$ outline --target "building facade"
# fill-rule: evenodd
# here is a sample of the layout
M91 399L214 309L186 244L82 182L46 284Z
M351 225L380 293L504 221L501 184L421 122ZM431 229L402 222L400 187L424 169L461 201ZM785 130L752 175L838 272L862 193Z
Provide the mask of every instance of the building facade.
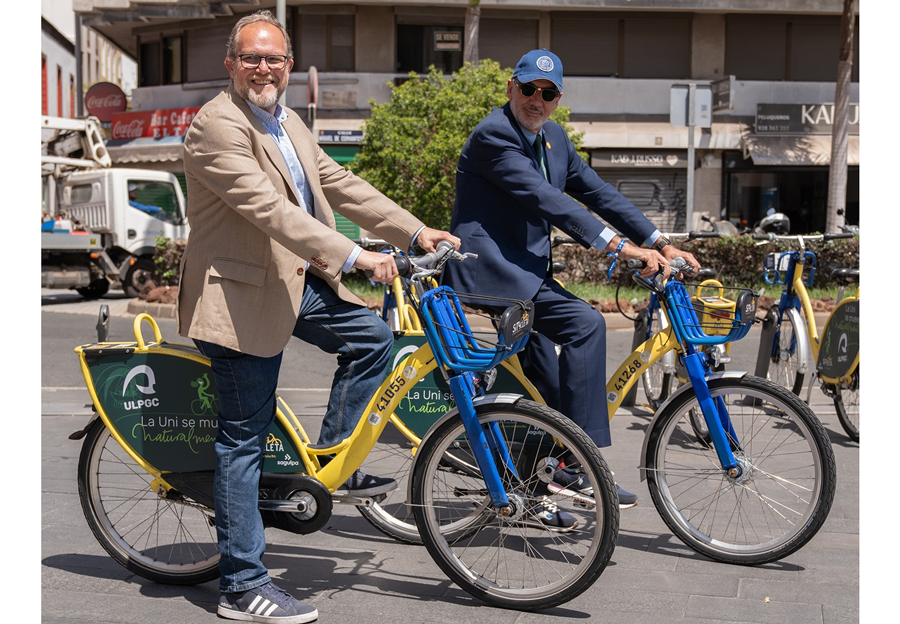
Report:
M571 0L563 4L542 0L481 0L478 55L511 68L527 50L544 46L559 55L565 66L565 93L562 104L571 108L572 125L583 134L592 167L646 213L664 232L685 230L688 171L694 169L692 228L699 229L702 214L751 226L772 209L787 213L796 232L824 231L842 6L842 0ZM409 72L425 72L431 64L448 74L462 66L467 0L449 0L429 3L357 1L321 3L286 0L286 24L294 39L295 65L286 94L287 105L306 118L309 103L316 100L316 130L324 149L339 161L350 159L357 149L370 101L383 102L391 97L387 83L403 81ZM223 62L226 38L237 19L260 8L276 9L274 0L180 2L160 0L151 4L125 0L73 0L86 23L138 60L138 84L132 95L132 109L149 119L186 118L229 84ZM181 172L180 129L158 124L153 132L144 126L139 136L122 136L109 146L117 162ZM672 86L691 84L716 88L715 106L704 110L709 126L694 128L695 162L688 163L688 128L671 125ZM859 223L859 17L857 13L853 56L847 223ZM315 67L318 89L311 89L309 77ZM136 116L128 126L135 135Z
M89 27L82 25L81 32L82 94L76 93L75 26L75 13L73 9L73 0L42 0L41 38L42 84L42 115L61 117L76 117L78 108L78 101L93 84L107 82L117 85L128 95L137 84L137 63L108 39Z

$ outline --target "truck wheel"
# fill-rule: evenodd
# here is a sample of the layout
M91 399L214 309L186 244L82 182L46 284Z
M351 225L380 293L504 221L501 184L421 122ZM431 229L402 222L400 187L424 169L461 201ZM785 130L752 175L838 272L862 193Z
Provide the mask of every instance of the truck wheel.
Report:
M81 288L77 288L76 292L84 298L90 300L99 298L108 292L110 284L108 280L104 279L96 279L91 282L89 286Z
M155 265L151 260L142 258L135 261L128 271L123 286L123 290L128 297L137 297L144 286L148 281L155 278L156 272Z

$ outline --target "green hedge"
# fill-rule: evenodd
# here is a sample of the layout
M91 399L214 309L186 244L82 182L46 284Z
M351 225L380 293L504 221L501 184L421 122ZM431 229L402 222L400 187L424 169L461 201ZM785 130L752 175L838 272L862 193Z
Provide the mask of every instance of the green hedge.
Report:
M763 272L763 264L766 253L793 250L798 246L780 242L761 245L749 236L742 236L677 242L679 247L694 254L702 266L717 269L719 281L728 286L751 286ZM566 263L567 270L558 275L563 282L585 282L595 284L606 283L609 264L606 254L593 249L585 249L577 245L559 246L553 250L553 259ZM825 243L818 241L807 242L806 249L817 254L817 269L812 286L825 288L837 286L830 276L832 268L856 266L859 250L859 238L841 239ZM616 282L628 273L623 263L619 263L611 281Z

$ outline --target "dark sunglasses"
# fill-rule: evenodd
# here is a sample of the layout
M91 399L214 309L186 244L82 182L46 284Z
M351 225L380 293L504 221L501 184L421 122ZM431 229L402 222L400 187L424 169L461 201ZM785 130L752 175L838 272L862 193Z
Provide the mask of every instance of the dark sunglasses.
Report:
M554 102L562 93L553 88L539 88L529 83L523 84L519 82L517 78L513 78L514 82L521 92L524 97L529 98L535 94L535 92L540 92L543 101L548 102Z

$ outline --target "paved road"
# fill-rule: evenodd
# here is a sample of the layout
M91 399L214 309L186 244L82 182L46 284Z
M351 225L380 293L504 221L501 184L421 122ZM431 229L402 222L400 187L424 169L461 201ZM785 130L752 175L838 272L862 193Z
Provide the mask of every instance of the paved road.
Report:
M643 407L620 411L612 422L614 446L603 451L619 482L642 497L639 507L622 512L619 540L608 569L592 588L568 604L536 615L487 607L448 582L423 548L399 544L374 531L353 507L336 506L334 516L323 531L304 537L269 528L266 563L282 585L320 609L320 622L473 622L522 623L589 619L601 623L709 623L717 622L827 624L859 622L859 447L847 439L825 397L815 389L812 404L829 433L838 462L838 487L834 506L822 530L806 547L782 561L753 568L716 564L697 555L669 533L652 504L645 483L639 482L636 469L640 447L651 414ZM42 622L178 623L220 621L215 614L216 582L188 588L158 585L131 574L108 557L91 534L80 509L75 478L79 443L67 439L68 434L84 425L90 412L76 386L53 385L53 359L62 366L64 348L91 340L97 312L61 313L66 304L42 307L42 331L47 348L42 355L41 537ZM313 353L296 342L284 359L290 376L288 401L299 408L305 428L317 432L328 380ZM735 367L752 367L758 329L735 347ZM630 332L613 330L610 334L610 362L630 351ZM114 316L113 329L124 334L130 330L126 316ZM174 322L160 321L165 339L174 339ZM313 361L312 371L303 373L306 360Z

